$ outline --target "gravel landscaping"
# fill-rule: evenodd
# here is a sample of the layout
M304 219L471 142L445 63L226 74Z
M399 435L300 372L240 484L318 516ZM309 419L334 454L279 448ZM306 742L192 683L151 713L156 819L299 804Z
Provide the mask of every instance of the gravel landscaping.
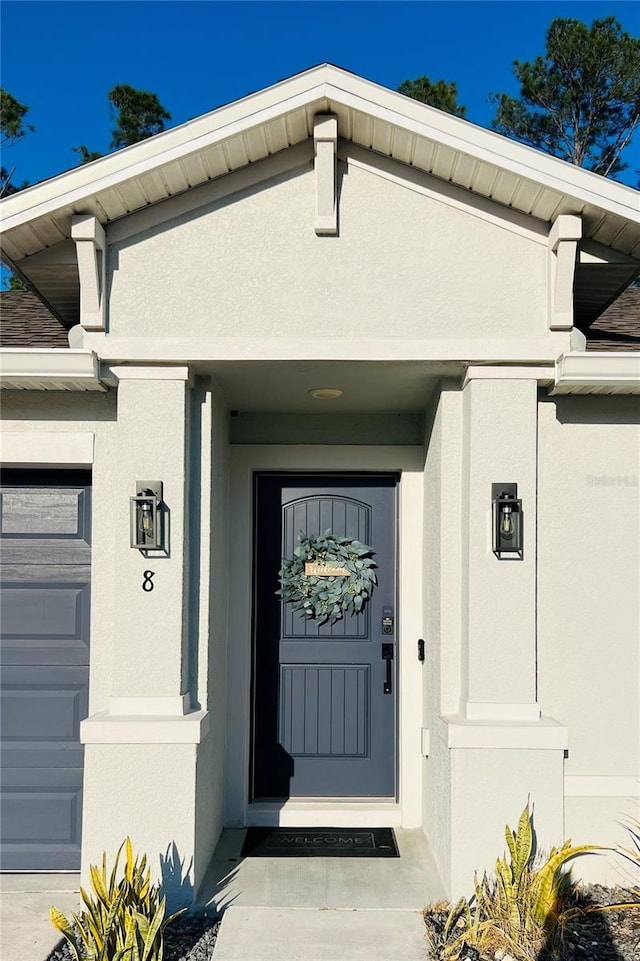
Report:
M581 915L568 925L562 952L554 961L640 961L640 902L633 908L605 912L593 911L594 907L630 901L629 892L621 888L609 888L599 885L589 885L579 889L575 901L582 909ZM220 921L200 915L187 914L179 918L166 929L164 961L211 961ZM73 961L65 941L49 955L46 961ZM461 961L501 961L496 957L483 956L470 947L461 957ZM442 956L435 952L430 955L425 954L425 961L430 957L437 961ZM536 961L552 961L550 957L544 955ZM388 961L403 961L395 958Z
M613 911L598 911L593 908L635 900L629 891L619 887L611 888L600 885L586 885L579 888L575 897L575 906L580 907L580 914L568 924L561 953L553 956L544 951L535 961L640 961L640 902L636 900L634 907ZM509 955L497 954L493 956L482 954L473 948L466 948L460 956L460 961L509 961ZM441 927L446 919L446 911L430 916L434 921L433 929L427 920L428 942L438 944ZM431 956L437 961L444 957L441 949L436 948Z

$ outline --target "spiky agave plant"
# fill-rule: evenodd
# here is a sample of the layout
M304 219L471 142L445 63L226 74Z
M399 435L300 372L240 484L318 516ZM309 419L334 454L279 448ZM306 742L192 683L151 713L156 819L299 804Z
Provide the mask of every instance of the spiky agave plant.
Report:
M81 886L80 891L86 910L72 914L73 924L53 905L50 910L50 920L66 939L75 961L163 961L163 933L167 925L184 911L179 911L165 918L166 898L160 896L159 886L151 883L146 854L139 860L134 856L132 842L128 836L118 850L112 872L107 876L106 853L103 853L101 869L91 864L90 871L92 894L87 893ZM118 867L123 847L126 851L123 876L118 880Z

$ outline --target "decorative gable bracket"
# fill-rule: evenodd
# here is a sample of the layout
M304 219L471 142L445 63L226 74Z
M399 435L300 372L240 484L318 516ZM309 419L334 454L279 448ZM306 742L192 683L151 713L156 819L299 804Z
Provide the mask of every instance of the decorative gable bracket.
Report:
M80 286L80 324L86 331L105 331L105 292L106 270L106 237L103 227L93 215L77 215L72 218L71 236L75 242L77 255Z
M578 253L578 243L582 237L582 221L579 216L562 214L558 216L548 235L549 255L549 274L548 278L549 300L549 330L554 331L571 331L574 325L573 285Z
M315 115L313 131L314 140L316 200L315 211L315 232L319 235L336 235L338 230L337 223L337 189L336 166L338 127L336 115Z

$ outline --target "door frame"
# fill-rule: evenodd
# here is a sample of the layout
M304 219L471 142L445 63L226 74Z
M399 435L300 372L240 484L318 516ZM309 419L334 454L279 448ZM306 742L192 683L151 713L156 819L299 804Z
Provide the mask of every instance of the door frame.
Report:
M335 826L370 825L416 827L421 824L421 730L423 669L416 656L416 642L422 631L423 447L273 446L230 446L229 484L229 598L226 697L225 794L224 823L228 826L243 826L251 823L318 826L329 823ZM254 474L271 471L282 473L398 473L398 748L398 794L396 800L298 801L292 798L283 803L249 803L249 771L251 728L251 694L254 533L253 500Z

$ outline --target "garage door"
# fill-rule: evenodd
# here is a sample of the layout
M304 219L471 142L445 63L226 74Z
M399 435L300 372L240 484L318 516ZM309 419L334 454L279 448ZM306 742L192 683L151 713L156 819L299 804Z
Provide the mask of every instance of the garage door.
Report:
M90 472L3 471L0 480L0 605L1 761L0 864L4 870L46 871L77 870L80 866L83 765L83 750L79 738L79 722L87 716L89 663L90 529Z

